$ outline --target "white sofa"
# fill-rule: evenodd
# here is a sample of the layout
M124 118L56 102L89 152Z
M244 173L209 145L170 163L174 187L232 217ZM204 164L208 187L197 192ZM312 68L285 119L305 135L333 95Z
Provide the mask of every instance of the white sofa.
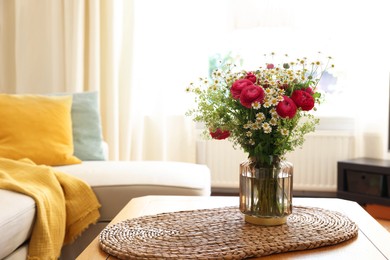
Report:
M92 188L101 204L100 213L101 217L96 225L92 225L72 244L63 247L61 259L75 259L82 251L132 198L147 195L173 195L210 196L210 171L206 166L189 163L148 161L85 161L81 164L55 167L57 170L74 175L86 181ZM36 211L35 203L33 199L22 194L0 189L0 259L13 260L26 259L28 248L28 239L31 234Z
M99 94L95 92L82 92L80 93L59 93L55 95L12 95L0 94L0 105L6 109L0 109L0 119L1 131L8 134L0 135L0 157L11 159L29 158L37 164L52 165L68 165L66 166L54 166L57 170L74 175L86 181L93 189L101 205L98 223L89 227L74 243L63 248L61 258L66 260L75 259L90 242L132 198L147 195L175 195L210 196L210 172L206 166L188 163L173 162L141 161L107 161L108 147L103 140L99 109ZM34 200L27 196L6 190L0 190L0 259L26 259L28 247L28 241L32 231L36 214L36 208ZM70 162L61 158L73 158ZM80 159L82 164L74 164ZM73 155L78 158L75 162ZM25 134L27 128L29 135Z

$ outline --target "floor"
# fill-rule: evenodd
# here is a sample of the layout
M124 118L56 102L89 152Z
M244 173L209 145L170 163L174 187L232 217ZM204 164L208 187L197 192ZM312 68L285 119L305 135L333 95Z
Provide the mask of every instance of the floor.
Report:
M379 219L375 219L383 226L390 232L390 220Z
M375 204L368 204L362 207L372 216L383 226L390 232L390 207L388 206L379 205Z

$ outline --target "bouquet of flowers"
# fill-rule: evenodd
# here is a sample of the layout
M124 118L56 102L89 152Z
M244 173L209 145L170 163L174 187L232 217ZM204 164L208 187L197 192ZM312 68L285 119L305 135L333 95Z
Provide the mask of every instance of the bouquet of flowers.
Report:
M323 74L330 67L334 66L329 64L332 57L328 57L326 63L319 61L311 62L304 58L289 62L284 62L278 65L267 63L263 66L250 71L244 70L238 70L234 64L222 63L217 69L213 71L211 77L201 78L198 85L193 83L187 88L187 92L195 94L195 101L198 107L188 110L187 115L192 116L194 121L204 123L206 127L204 134L215 139L230 139L235 146L239 146L261 165L272 165L275 156L281 158L288 152L303 144L305 134L314 131L319 120L311 113L322 100L321 92L317 91L317 86Z

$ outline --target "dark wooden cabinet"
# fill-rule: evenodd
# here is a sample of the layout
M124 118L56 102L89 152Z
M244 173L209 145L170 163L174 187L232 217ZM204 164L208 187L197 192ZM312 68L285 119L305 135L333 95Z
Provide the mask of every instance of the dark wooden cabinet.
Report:
M385 160L366 158L357 158L355 159L340 161L338 163L337 192L337 196L344 199L356 201L360 204L378 204L390 206L390 160Z

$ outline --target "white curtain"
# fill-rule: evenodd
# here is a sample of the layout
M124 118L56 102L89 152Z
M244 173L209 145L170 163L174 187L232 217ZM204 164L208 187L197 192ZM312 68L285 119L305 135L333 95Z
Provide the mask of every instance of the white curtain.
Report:
M97 0L0 0L0 93L27 93L76 92L96 90L100 92L100 100L104 139L108 142L110 151L110 160L146 160L153 159L160 160L194 161L194 139L187 121L179 117L167 117L163 114L146 116L141 107L135 106L145 99L132 87L133 79L132 65L133 59L133 1L129 0L101 1Z

